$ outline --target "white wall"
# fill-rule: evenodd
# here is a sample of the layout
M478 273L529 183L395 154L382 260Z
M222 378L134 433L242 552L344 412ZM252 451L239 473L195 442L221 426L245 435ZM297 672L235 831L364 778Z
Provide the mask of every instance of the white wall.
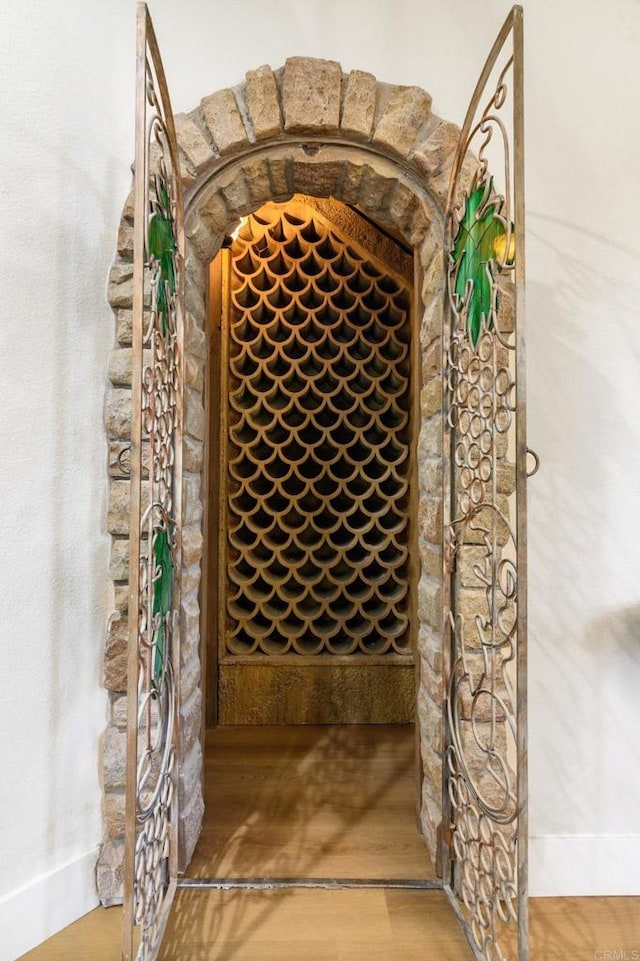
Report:
M0 264L2 294L1 344L2 430L0 537L1 546L0 736L2 767L0 782L0 958L10 961L96 903L93 875L101 821L97 744L106 720L106 696L101 689L101 661L106 615L111 608L108 574L109 540L104 533L106 510L106 454L102 417L107 354L113 339L113 320L105 301L107 273L112 256L119 206L126 195L133 139L130 79L133 42L130 4L68 2L1 4L0 21L0 205L4 236Z
M637 171L640 158L640 123L632 105L640 98L640 7L635 3L565 5L576 15L573 27L563 5L562 35L546 36L532 15L540 40L528 57L529 423L531 442L541 453L543 469L531 483L530 546L531 647L530 657L532 886L536 893L640 893L640 697L640 419L640 243L635 227L640 211Z
M92 904L91 895L69 894L72 883L81 889L101 834L97 744L106 716L100 676L105 614L110 607L102 410L106 363L114 328L105 300L106 279L133 152L134 3L129 0L26 0L0 9L2 262L2 437L0 542L3 546L0 726L2 732L0 928L18 932L19 905L31 903L28 929L14 938L7 961ZM640 166L640 6L633 0L528 0L526 11L529 388L530 443L542 456L542 471L530 484L530 667L531 872L533 894L640 893L640 697L640 418L640 263L638 170ZM266 62L279 67L289 55L326 56L394 83L415 83L430 91L438 114L460 123L477 74L508 7L498 0L277 0L211 4L208 0L153 0L152 10L176 110L190 109L207 93L239 81L245 70ZM56 896L56 879L68 882Z

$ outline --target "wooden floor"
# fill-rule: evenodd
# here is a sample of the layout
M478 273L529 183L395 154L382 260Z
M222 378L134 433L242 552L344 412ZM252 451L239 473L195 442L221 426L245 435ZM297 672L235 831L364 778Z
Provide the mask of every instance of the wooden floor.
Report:
M382 891L228 893L183 891L179 893L159 961L379 961L473 961L441 892L406 892ZM615 958L633 961L640 956L640 897L531 899L531 961L601 961ZM96 909L18 961L119 961L121 908Z
M301 890L285 892L182 892L161 955L161 961L293 961L418 961L473 961L473 957L441 892L421 891L357 890L335 891Z
M205 767L206 824L187 875L192 877L387 878L435 878L428 853L416 826L416 785L413 725L391 726L225 727L208 733Z
M262 729L221 729L211 734L207 746L206 769L207 816L205 828L189 874L193 876L384 877L429 877L430 867L423 843L415 829L412 732L409 728L374 728ZM159 961L472 961L472 956L442 891L367 890L221 891L181 889L178 893ZM532 899L531 906L531 961L590 961L613 958L640 959L640 898L597 898ZM17 961L120 961L121 908L96 909Z
M285 892L245 892L179 891L159 961L474 961L442 892L422 891L415 892L372 890L320 891L300 890ZM18 961L119 961L121 908L95 910Z

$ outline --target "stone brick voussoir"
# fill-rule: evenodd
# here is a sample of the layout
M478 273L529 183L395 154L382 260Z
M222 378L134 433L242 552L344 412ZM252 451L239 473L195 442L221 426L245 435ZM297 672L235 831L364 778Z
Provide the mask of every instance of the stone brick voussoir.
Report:
M391 222L388 206L397 181L393 178L383 175L371 165L367 164L364 168L358 196L358 206L370 215Z
M214 151L208 142L203 131L192 117L184 113L174 115L174 120L177 140L180 148L198 175L204 172L213 164L215 158Z
M245 179L243 169L239 169L228 176L225 181L220 183L220 191L225 203L229 216L228 227L232 229L232 224L243 216L251 212L253 206Z
M417 170L428 178L450 167L457 147L460 135L460 129L455 124L441 120L433 116L434 125L430 130L427 138L416 145L409 155L410 160Z
M244 173L245 181L252 204L263 204L271 199L271 185L269 175L269 167L266 159L262 158L251 161L244 166Z
M335 195L341 178L342 170L342 165L339 161L319 164L305 160L294 162L294 192L320 197L329 197Z
M191 214L185 226L185 233L193 249L199 258L206 262L211 260L215 255L221 246L222 238L220 235L210 230L208 226L203 222L199 216Z
M393 94L379 120L372 141L406 158L413 145L420 129L430 115L431 107L431 97L419 87L398 87Z
M405 184L398 181L393 190L389 202L389 214L392 221L405 238L410 239L412 235L415 212L420 203L414 192Z
M334 61L301 57L288 58L285 64L282 83L283 97L284 128L287 133L320 133L335 134L339 131L342 73L340 64Z
M204 122L220 155L230 154L248 146L250 142L233 90L225 89L206 97L201 101L200 108Z
M277 158L271 157L268 161L269 173L272 195L271 199L277 202L282 202L290 198L293 193L293 161L290 157L284 158Z
M277 85L274 73L268 65L264 65L246 73L246 83L244 92L248 113L255 138L259 141L279 136L282 132L282 119Z
M371 136L375 111L377 83L375 76L364 71L354 70L348 74L342 112L341 127L342 133L358 138L369 140Z

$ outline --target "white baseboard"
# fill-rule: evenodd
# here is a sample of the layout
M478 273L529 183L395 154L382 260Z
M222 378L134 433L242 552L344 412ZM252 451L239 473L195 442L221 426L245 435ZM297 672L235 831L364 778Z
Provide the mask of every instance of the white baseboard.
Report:
M95 877L95 868L99 849L95 847L79 857L39 877L0 899L0 961L13 961L80 917L98 905Z
M547 836L532 836L529 840L529 893L533 897L640 895L640 835L551 835Z

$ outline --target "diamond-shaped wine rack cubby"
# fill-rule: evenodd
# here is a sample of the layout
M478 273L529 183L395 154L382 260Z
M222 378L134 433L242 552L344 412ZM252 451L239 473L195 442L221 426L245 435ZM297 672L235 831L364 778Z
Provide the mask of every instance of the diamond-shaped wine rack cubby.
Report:
M226 468L224 472L226 581L222 658L242 656L410 655L409 610L410 336L410 281L385 266L312 206L299 203L267 206L248 218L230 249L229 303L223 331L226 353L224 376Z

